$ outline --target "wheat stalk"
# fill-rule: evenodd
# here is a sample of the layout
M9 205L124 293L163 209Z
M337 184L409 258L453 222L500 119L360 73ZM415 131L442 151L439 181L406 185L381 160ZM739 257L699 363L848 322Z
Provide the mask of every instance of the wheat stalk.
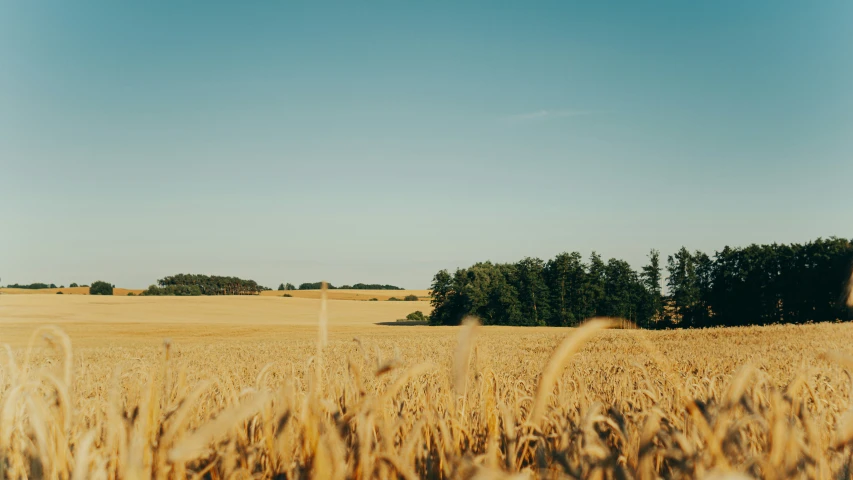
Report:
M532 409L527 423L534 425L539 425L545 412L547 403L559 375L573 354L579 351L587 341L593 337L596 332L612 326L614 322L610 319L604 318L597 318L587 322L571 334L557 347L545 367L538 383Z

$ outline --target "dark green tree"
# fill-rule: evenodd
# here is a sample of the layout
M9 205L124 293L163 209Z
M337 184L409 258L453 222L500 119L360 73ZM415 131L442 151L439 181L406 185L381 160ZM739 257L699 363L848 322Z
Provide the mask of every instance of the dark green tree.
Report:
M102 281L94 281L89 289L89 295L113 295L113 287L110 283Z
M638 312L636 295L638 294L637 286L641 286L638 276L628 263L623 260L610 259L605 267L604 301L602 303L600 314L636 322Z
M673 309L673 321L678 324L683 322L683 326L691 326L692 312L698 300L699 294L694 260L692 255L684 246L676 254L668 256L667 269L668 275L667 282L670 299Z
M605 265L599 254L593 251L590 256L587 281L584 287L584 302L585 310L583 318L587 318L602 315L606 308L604 304L605 274Z
M512 264L497 264L495 268L495 274L488 297L485 309L481 313L484 324L501 325L523 325L523 315L517 290L510 281L515 277L516 266Z
M549 301L550 293L544 277L545 263L540 259L527 257L516 265L514 280L514 284L519 297L523 325L537 326L546 325L546 321L552 316Z
M440 270L434 277L431 286L431 304L433 308L433 312L430 316L430 323L436 325L453 325L462 320L460 315L458 319L453 303L453 298L456 293L453 288L453 278L447 270Z
M697 327L707 327L712 325L709 297L713 281L713 273L714 267L712 259L706 254L699 251L695 251L692 257L695 271L695 279L696 299L690 313L691 317L690 321L692 326Z
M553 259L547 262L545 270L545 276L550 292L552 315L547 324L554 326L575 326L584 318L579 316L584 314L581 302L586 274L580 253L560 253Z
M646 298L646 303L643 307L645 311L644 318L647 320L641 325L647 328L650 326L650 322L657 322L661 320L663 316L663 297L661 289L662 271L660 263L660 252L653 248L648 255L649 260L649 264L642 267L642 271L640 275L642 283L648 295Z

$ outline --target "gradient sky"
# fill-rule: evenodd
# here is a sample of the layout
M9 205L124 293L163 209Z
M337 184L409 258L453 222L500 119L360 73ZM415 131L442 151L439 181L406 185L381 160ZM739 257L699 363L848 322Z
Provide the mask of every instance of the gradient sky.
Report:
M726 245L805 241L822 236L853 236L853 1L691 2L423 2L328 3L310 2L2 2L0 8L0 273L2 283L110 281L120 286L143 288L166 275L181 272L238 275L269 286L326 279L334 283L379 282L425 289L437 269L466 266L478 260L514 261L526 256L549 258L564 250L623 258L639 268L652 247L667 255L682 245L712 253Z

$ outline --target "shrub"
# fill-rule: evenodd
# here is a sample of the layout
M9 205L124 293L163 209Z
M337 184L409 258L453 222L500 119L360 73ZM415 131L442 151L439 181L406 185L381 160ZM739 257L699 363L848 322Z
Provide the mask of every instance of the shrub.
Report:
M401 300L395 297L391 297L387 300L390 301L399 301Z
M421 311L416 311L409 314L404 318L396 320L397 323L420 324L427 324L429 321L429 316L424 315Z
M158 296L162 295L160 288L155 285L150 285L148 289L144 290L141 294L141 296Z
M89 295L113 295L113 288L112 284L102 281L95 281L89 289Z
M135 296L134 292L129 292L128 291L127 296Z
M285 293L281 296L284 297L290 297L292 298L293 296L291 294Z
M64 293L61 291L57 291L56 293L57 295L61 295Z
M408 295L404 297L404 301L417 301L420 299L415 295Z
M373 298L369 299L369 301L378 301L378 299L376 298Z

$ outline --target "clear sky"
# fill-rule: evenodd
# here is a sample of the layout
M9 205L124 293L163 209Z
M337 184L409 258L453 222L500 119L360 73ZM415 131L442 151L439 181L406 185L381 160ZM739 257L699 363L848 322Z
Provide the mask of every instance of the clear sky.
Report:
M682 245L712 253L726 245L806 241L821 236L853 236L853 1L770 1L688 2L385 2L332 4L316 2L1 2L0 15L0 278L2 282L88 283L99 278L127 287L144 287L167 274L186 272L250 277L268 286L326 279L334 283L379 282L425 289L437 269L466 266L478 260L514 261L526 256L548 258L562 251L597 252L642 266L649 248L659 248L665 256Z

